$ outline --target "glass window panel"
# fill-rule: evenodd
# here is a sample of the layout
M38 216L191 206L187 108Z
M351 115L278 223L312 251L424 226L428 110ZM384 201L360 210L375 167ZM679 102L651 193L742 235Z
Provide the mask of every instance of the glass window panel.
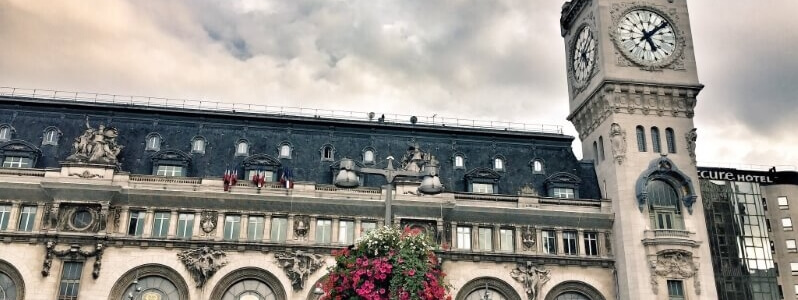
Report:
M460 168L464 167L464 160L463 156L457 155L459 156L455 156L455 167L459 167Z
M500 250L503 251L514 251L514 230L512 229L500 229Z
M778 204L780 207L781 208L788 208L789 204L788 202L788 198L785 196L781 196L777 198Z
M795 250L796 248L796 240L792 239L785 241L787 249Z
M494 169L499 170L503 170L504 168L504 164L503 159L499 158L495 158L494 161Z
M33 231L34 223L37 207L35 206L22 206L21 212L18 225L18 231L26 231L28 232Z
M78 295L80 280L83 264L82 262L76 262L64 261L60 282L58 300L76 300Z
M564 231L562 234L563 242L564 254L569 255L578 255L577 244L577 232L573 231Z
M636 129L637 142L638 146L638 151L641 152L646 152L647 150L646 144L645 129L641 126L637 126Z
M169 228L170 216L170 212L155 212L153 220L152 237L166 237L168 233Z
M6 156L3 162L3 168L28 168L32 167L32 160L28 158L22 157Z
M249 216L248 220L247 233L247 240L252 241L259 241L263 239L264 229L264 216Z
M782 226L786 228L790 228L792 227L792 223L791 218L782 218Z
M316 243L331 243L332 221L327 219L318 219L316 225Z
M182 166L164 165L159 165L157 171L156 175L162 176L177 177L184 176L184 169Z
M558 198L564 198L571 199L575 198L575 196L574 189L570 188L553 188L553 195L551 196Z
M376 229L377 223L375 222L362 222L361 225L361 235L365 234L372 230Z
M353 244L354 240L354 221L345 220L341 220L339 223L339 229L338 242L342 244Z
M585 254L589 256L594 256L598 255L598 247L597 238L598 234L594 232L587 232L585 233L584 234L584 240Z
M458 226L456 230L457 238L457 248L466 250L471 249L471 227Z
M477 193L493 194L494 192L494 188L493 184L476 183L472 183L472 192Z
M178 217L178 226L176 236L179 238L189 238L193 235L194 217L194 213L180 213Z
M542 230L543 249L544 253L549 254L557 254L556 234L555 231L549 230L544 230L543 232Z
M11 212L11 205L0 205L0 230L7 230Z
M487 251L493 251L493 232L492 228L480 227L478 230L478 245L480 250Z
M225 240L238 240L240 236L241 216L237 215L225 215L225 221L223 233Z
M271 221L271 227L270 240L273 242L283 242L286 240L287 230L287 222L288 224L287 218L281 217L273 217Z
M291 147L288 145L282 145L280 148L280 157L287 158L291 157Z
M135 211L131 210L129 214L128 235L135 236L142 236L143 230L145 220L146 212L142 211Z

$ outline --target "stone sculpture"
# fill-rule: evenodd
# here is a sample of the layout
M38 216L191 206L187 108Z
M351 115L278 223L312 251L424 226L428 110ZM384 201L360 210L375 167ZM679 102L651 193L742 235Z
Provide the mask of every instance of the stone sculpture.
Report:
M667 250L659 253L654 261L650 261L651 275L651 283L654 294L658 294L658 277L668 278L685 279L693 278L698 272L698 264L694 263L691 253L677 250ZM696 293L700 294L700 281L698 277L694 277L694 285Z
M275 257L278 261L280 266L283 268L291 282L292 286L295 291L302 290L308 277L325 264L321 255L307 252L300 250L276 252Z
M692 130L688 132L685 136L688 148L688 153L694 162L696 162L696 152L697 130L698 129L694 128Z
M207 235L211 234L216 229L217 223L217 212L213 211L206 211L201 214L200 226L203 232Z
M294 232L295 236L294 239L302 240L306 240L308 232L309 228L308 226L309 222L309 217L307 216L295 216L294 219Z
M94 279L98 279L101 268L101 261L105 246L103 242L98 242L92 251L87 251L81 250L81 245L75 244L70 245L70 248L65 250L55 250L56 242L51 240L46 242L45 246L46 248L45 257L41 274L45 277L49 276L53 258L56 257L68 260L85 260L88 258L94 257L95 261L93 265L93 270L92 275Z
M529 261L525 263L519 263L516 268L511 271L510 275L517 281L522 284L529 300L536 300L538 296L542 286L550 280L550 270L546 270L542 268L538 268Z
M620 166L625 159L627 146L626 143L626 134L624 130L620 126L618 123L612 123L610 130L610 139L613 157Z
M524 249L525 250L530 251L528 250L534 249L536 242L536 229L531 227L532 226L525 226L522 232L522 242Z
M118 137L118 132L116 128L99 125L97 129L91 128L88 117L86 119L86 129L82 135L76 138L73 143L73 154L66 158L68 162L91 163L113 165L118 165L117 157L123 147L117 144L116 138Z
M201 288L219 269L227 264L225 260L226 253L220 250L215 250L204 245L203 247L194 249L188 249L176 254L179 258L191 275L195 282L197 288Z

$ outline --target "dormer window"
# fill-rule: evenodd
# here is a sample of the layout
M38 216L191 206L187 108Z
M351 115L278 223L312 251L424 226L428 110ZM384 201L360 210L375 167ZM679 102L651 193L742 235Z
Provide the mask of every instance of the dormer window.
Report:
M545 173L544 170L543 162L539 159L535 159L532 163L532 169L534 174L541 174Z
M364 150L363 155L363 163L366 164L373 164L375 161L375 154L373 149L369 148L368 148Z
M148 151L160 151L162 138L161 137L158 133L150 133L146 138L146 143L145 150Z
M42 145L58 145L58 141L60 137L61 133L60 132L57 128L53 127L49 127L44 130L43 136Z
M455 153L452 159L453 163L453 168L456 169L465 169L465 155L461 153Z
M570 199L579 198L579 194L578 192L581 179L573 174L563 172L559 172L550 176L544 181L549 197Z
M26 157L6 156L3 161L3 163L2 167L5 168L31 168L32 166L32 161L31 159Z
M157 153L152 156L153 170L152 174L155 175L173 177L184 177L188 176L189 167L191 163L191 157L187 154L178 150L165 150Z
M175 177L180 177L184 176L184 167L182 166L170 165L160 165L157 169L156 175L162 176Z
M487 168L477 168L466 172L465 177L466 187L468 192L477 193L495 194L499 192L498 185L501 175L494 170Z
M290 159L292 158L292 148L290 144L286 142L283 142L279 147L279 158Z
M12 138L13 128L8 125L0 125L0 142L4 142L8 141Z
M203 154L205 153L206 140L202 137L196 137L192 140L191 151L192 153L196 153Z
M335 152L335 148L331 145L327 144L329 145L324 145L320 150L321 156L321 160L324 161L332 161L334 160Z
M497 171L504 171L505 169L505 161L504 157L500 156L496 156L498 157L494 157L493 162L493 169Z
M562 198L571 199L575 198L574 188L553 188L553 194L552 196L556 198Z
M1 145L0 150L0 160L3 168L34 168L37 160L41 153L39 149L27 142L19 140L12 140Z
M248 156L249 146L249 145L247 141L242 139L237 142L236 147L235 156Z

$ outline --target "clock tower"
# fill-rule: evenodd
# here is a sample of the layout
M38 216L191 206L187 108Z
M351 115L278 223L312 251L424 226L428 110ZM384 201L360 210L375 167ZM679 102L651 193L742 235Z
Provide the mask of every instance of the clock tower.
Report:
M619 299L667 299L671 296L687 299L717 299L705 221L696 172L695 149L696 135L693 120L696 97L703 87L698 80L686 0L574 0L565 3L562 10L561 25L565 45L569 88L570 114L568 118L575 126L582 142L584 157L594 161L604 197L612 200L615 217L612 241L616 262Z

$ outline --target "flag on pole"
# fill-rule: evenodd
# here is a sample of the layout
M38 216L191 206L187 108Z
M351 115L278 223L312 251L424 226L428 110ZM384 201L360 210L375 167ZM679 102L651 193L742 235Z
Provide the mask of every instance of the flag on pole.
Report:
M283 169L282 174L280 179L280 183L287 189L292 189L294 184L292 176L292 171L291 169L287 167Z
M229 191L231 178L232 175L230 170L229 165L226 169L224 174L223 177L224 191Z

